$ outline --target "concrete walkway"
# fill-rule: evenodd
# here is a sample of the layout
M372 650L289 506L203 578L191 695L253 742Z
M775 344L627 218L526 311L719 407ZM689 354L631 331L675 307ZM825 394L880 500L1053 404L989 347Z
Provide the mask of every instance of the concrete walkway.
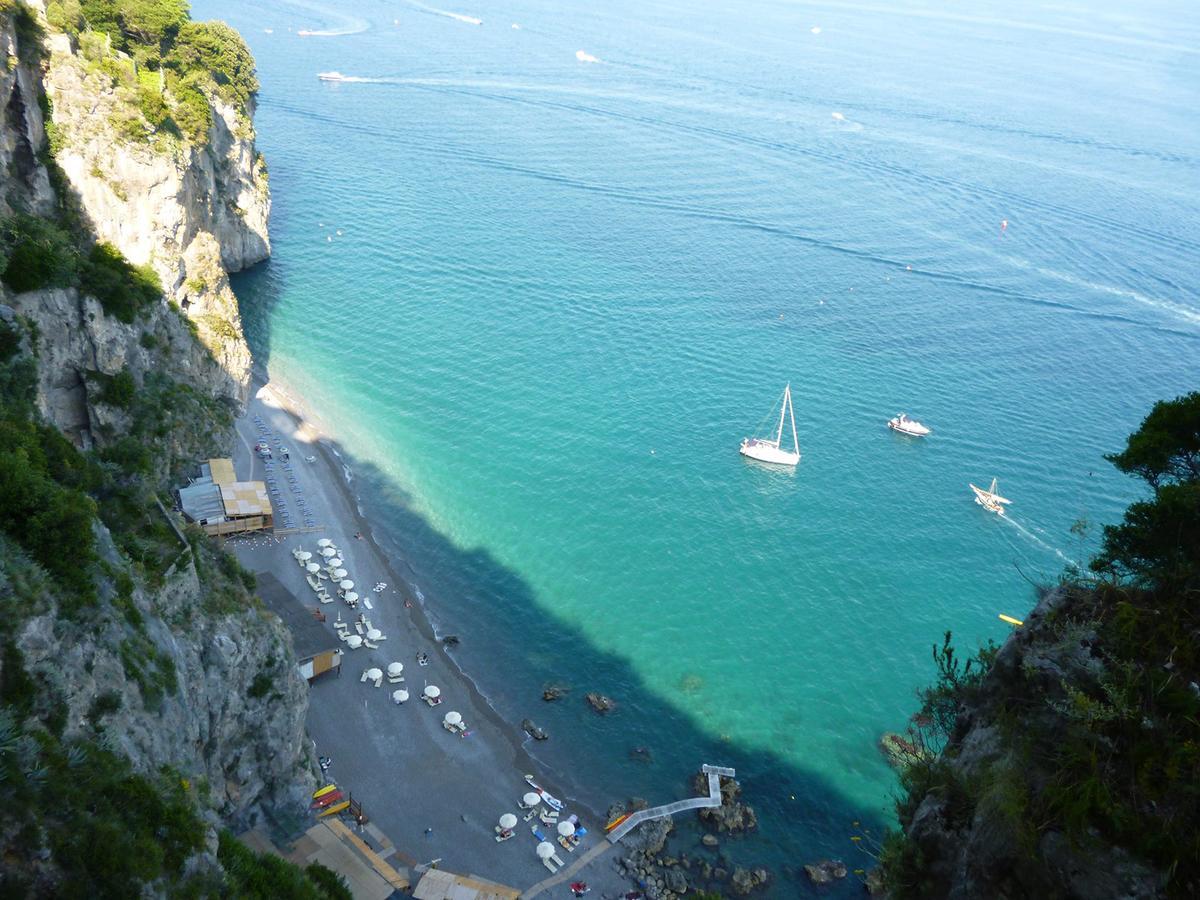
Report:
M709 793L707 797L689 799L643 810L634 813L608 834L608 839L613 845L635 827L645 821L668 816L685 810L692 809L720 807L722 801L719 780L721 776L731 778L735 777L735 769L704 764L701 771L708 777Z

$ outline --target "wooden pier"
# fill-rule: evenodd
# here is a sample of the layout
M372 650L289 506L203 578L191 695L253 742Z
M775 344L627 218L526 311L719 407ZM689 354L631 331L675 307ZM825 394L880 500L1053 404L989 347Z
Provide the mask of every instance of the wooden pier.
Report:
M635 812L607 834L608 840L614 844L635 827L645 821L669 816L685 810L717 807L721 805L720 777L735 778L735 770L731 768L705 765L700 770L707 776L709 792L707 797L692 798Z

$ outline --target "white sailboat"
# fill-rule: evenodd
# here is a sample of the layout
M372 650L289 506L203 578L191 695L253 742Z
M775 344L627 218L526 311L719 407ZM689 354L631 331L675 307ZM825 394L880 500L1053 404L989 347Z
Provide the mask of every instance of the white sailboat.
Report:
M768 463L794 466L800 461L801 455L799 451L798 440L789 385L785 386L778 423L773 438L744 438L738 452L747 457ZM781 445L784 429L785 418L789 419L793 438L793 450L785 450Z
M990 487L986 490L980 488L969 482L969 486L975 494L975 502L990 511L1002 516L1005 515L1004 505L1013 503L1012 501L999 495L997 491L997 479L993 478Z

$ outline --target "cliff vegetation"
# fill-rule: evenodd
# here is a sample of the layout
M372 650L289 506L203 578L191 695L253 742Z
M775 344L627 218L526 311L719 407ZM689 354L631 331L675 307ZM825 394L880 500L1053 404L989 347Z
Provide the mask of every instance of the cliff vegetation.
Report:
M1058 586L1044 589L1036 610L1002 647L987 647L965 662L956 655L949 636L933 650L939 678L921 694L922 705L909 730L912 747L902 774L903 793L896 806L902 828L888 839L881 854L886 880L896 897L1200 897L1200 392L1156 404L1122 451L1107 458L1122 471L1144 481L1149 495L1129 506L1120 523L1107 526L1089 572L1068 571Z

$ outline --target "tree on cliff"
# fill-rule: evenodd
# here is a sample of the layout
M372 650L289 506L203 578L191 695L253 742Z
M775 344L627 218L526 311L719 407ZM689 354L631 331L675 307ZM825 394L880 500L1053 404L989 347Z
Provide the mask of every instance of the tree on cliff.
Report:
M1142 587L1186 591L1200 587L1200 391L1176 399L1157 402L1138 430L1129 437L1125 450L1107 458L1122 471L1143 478L1153 490L1152 498L1131 504L1120 524L1105 526L1103 548L1091 565L1092 570L1136 583Z

